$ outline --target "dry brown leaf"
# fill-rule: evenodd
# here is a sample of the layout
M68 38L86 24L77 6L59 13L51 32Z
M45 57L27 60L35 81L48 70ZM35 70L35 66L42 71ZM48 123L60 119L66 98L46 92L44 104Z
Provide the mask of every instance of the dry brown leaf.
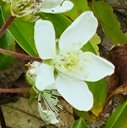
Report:
M37 106L37 102L35 102L30 106L28 103L28 99L24 98L20 98L17 102L13 103L9 103L5 105L2 105L2 108L6 123L9 128L71 128L74 120L73 117L72 112L72 107L71 107L62 99L60 100L61 104L62 105L64 106L64 110L60 111L60 117L62 121L62 122L66 125L62 126L59 124L55 126L56 125L50 125L46 127L46 126L39 116Z

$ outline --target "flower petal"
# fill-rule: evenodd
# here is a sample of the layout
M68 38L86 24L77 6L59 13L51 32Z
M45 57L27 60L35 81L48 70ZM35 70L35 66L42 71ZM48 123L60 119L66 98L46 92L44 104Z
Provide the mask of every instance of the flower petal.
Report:
M57 90L55 84L56 83L54 83L50 85L45 89L50 90Z
M98 24L97 20L91 11L89 11L82 13L65 31L64 31L60 38L59 45L60 51L61 53L65 53L69 52L73 50L79 50L83 45L87 43L96 32L96 31Z
M91 109L93 105L93 97L92 93L89 90L87 86L87 84L82 81L80 81L76 79L70 78L72 77L67 77L62 75L58 75L58 76L56 80L56 85L58 92L62 95L64 99L68 102L76 109L82 111L87 111Z
M85 52L81 54L80 57L80 66L79 64L80 70L75 73L74 76L79 79L82 80L91 81L95 82L93 81L97 81L105 77L114 73L114 68L115 68L113 64L105 59L94 54L90 52Z
M51 8L41 8L40 11L43 12L47 13L51 13L55 14L62 13L66 12L72 9L74 5L73 4L72 2L68 1L64 1L63 3L58 5L57 7Z
M43 59L50 59L54 57L56 53L56 51L55 44L56 46L55 39L55 33L54 28L51 22L44 20L37 20L35 24L35 28L34 37L35 43L39 56Z
M42 4L42 8L43 8L47 9L45 8L49 9L47 8L53 8L58 6L62 4L64 0L43 0Z
M47 88L55 82L54 75L54 67L52 66L50 66L46 64L41 64L39 68L39 73L38 71L37 77L35 82L35 86L36 86L38 90L42 91Z

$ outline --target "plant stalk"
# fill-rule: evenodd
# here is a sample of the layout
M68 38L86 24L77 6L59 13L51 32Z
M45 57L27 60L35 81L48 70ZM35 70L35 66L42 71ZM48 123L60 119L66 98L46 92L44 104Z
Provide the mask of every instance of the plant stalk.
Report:
M0 53L7 55L11 55L21 59L23 60L36 61L42 62L42 59L38 57L32 57L28 55L20 53L19 53L12 51L0 48Z
M21 87L23 88L0 88L0 93L28 93L30 88L26 87Z
M8 17L8 18L0 29L0 38L1 38L10 25L12 21L13 21L15 17L13 17L12 15Z

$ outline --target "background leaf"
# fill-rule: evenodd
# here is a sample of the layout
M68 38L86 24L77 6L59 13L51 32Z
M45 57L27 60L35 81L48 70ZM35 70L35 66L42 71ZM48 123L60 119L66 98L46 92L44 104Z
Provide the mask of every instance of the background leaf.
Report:
M15 42L13 38L12 37L9 32L6 32L0 39L0 48L2 48L10 50L15 50ZM9 56L1 54L0 55L0 70L2 70L8 68L12 63L14 59L14 57ZM1 10L0 12L0 28L2 26L4 22L3 21L2 15L1 14Z
M85 51L90 51L94 53L99 55L99 49L98 44L102 43L101 42L101 40L97 33L96 33L87 44L84 45L82 49L85 53Z
M126 102L118 108L111 116L112 117L109 117L106 124L103 128L127 128L127 102Z
M123 44L127 42L127 39L124 34L120 28L121 28L120 24L115 15L113 12L113 10L111 6L107 3L101 0L96 1L94 0L93 0L92 5L93 10L96 16L100 22L101 25L105 33L114 44L119 44L117 43Z
M73 128L90 128L82 119L78 119L80 120L75 121L73 125Z
M26 51L29 55L33 56L37 56L37 54L34 42L34 23L27 22L23 21L19 18L15 18L13 22L11 24L9 28L9 30L16 41L22 49ZM1 8L4 19L5 21L6 19L7 18L9 14L8 11L11 11L5 6L7 5L1 7Z
M74 113L74 115L75 115L85 120L91 120L91 118L89 114L90 113L88 113L84 111L79 111L75 109L73 109Z
M69 17L69 18L73 20L77 18L79 15L85 11L88 11L89 9L87 0L71 0L74 4L74 6L70 11L65 13L65 15Z
M87 82L88 85L90 89L93 94L94 98L94 105L91 111L95 116L97 116L102 112L105 102L107 95L107 83L105 79L102 79L102 80L95 82Z

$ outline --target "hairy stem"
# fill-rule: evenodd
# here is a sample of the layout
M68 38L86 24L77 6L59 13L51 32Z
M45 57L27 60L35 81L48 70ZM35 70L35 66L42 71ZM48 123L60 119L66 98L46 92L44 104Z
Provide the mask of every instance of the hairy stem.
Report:
M23 87L21 88L0 88L0 93L28 93L30 88L26 87L27 88Z
M7 55L11 55L24 60L35 61L37 61L42 62L42 59L37 57L32 57L28 55L19 53L13 51L7 50L0 48L0 53Z
M15 17L13 17L12 15L8 17L8 18L0 29L0 38L1 38L7 29L8 28Z

